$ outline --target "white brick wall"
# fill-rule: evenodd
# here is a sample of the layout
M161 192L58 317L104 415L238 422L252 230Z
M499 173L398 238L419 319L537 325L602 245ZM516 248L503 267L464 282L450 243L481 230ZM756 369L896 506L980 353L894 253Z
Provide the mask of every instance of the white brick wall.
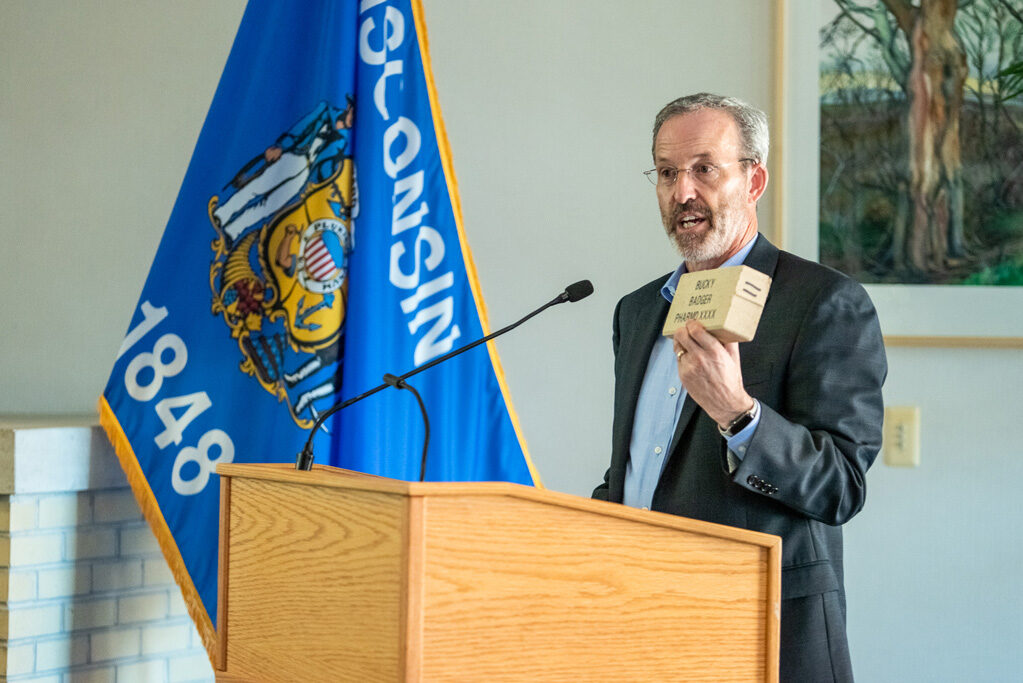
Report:
M38 525L40 529L82 526L92 522L91 505L91 496L86 492L72 495L55 495L43 497L39 500L39 520Z
M36 572L30 570L25 571L0 568L0 602L7 603L8 601L15 602L30 600L36 597Z
M183 600L153 536L142 517L117 462L97 428L38 429L26 436L16 434L13 457L30 462L37 451L54 460L62 448L61 468L53 468L53 482L30 467L13 468L26 474L12 482L14 490L0 491L0 681L67 683L98 681L115 683L213 680L213 672L200 638L187 614ZM88 435L66 433L85 431Z
M167 680L167 662L163 660L149 660L141 662L116 666L116 679L118 683L134 682L143 683L158 683Z
M140 587L142 583L143 572L142 570L143 564L141 559L132 559L109 562L97 562L93 564L92 591L98 593L127 590ZM166 563L161 559L151 561L157 562L166 567ZM173 582L173 578L164 585L168 585ZM168 567L167 576L171 575Z
M58 634L62 632L62 617L60 604L49 604L42 606L37 603L30 603L26 605L18 605L10 604L0 615L6 623L6 629L2 632L9 639L24 637Z
M47 533L43 534L25 533L17 534L13 533L9 538L9 567L23 567L34 565L62 562L64 558L63 551L65 543L65 536L61 533Z
M92 567L81 564L72 565L40 570L38 574L38 595L39 599L60 598L88 594L90 590Z

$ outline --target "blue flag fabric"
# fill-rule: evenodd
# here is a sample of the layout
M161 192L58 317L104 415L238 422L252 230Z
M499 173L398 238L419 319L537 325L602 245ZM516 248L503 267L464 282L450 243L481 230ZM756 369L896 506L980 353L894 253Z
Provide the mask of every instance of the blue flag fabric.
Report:
M250 0L140 300L100 403L101 420L180 585L191 613L211 652L215 636L219 483L214 471L218 462L290 462L303 445L315 418L334 403L380 384L384 373L402 374L488 332L483 304L462 225L451 164L429 68L421 7L416 0L313 1L290 3ZM531 484L534 478L493 346L487 344L412 378L432 417L427 480L502 480ZM314 438L317 462L403 479L417 479L424 425L410 393L386 390L336 414Z

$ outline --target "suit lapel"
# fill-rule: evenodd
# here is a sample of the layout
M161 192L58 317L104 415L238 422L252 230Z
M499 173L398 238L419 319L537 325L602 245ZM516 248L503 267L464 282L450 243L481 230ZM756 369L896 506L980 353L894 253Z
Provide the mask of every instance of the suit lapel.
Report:
M760 235L744 262L744 264L769 276L773 277L777 265L779 254L779 250L762 235Z
M679 443L683 434L691 421L698 411L698 406L691 397L687 395L684 402L677 425L676 426L669 449L669 458L674 457L675 450Z
M636 309L634 317L620 321L620 339L618 351L620 366L616 380L616 390L619 419L624 420L623 428L615 430L615 441L613 445L611 469L616 475L610 484L609 499L620 502L623 498L623 485L637 403L652 349L663 328L664 321L670 304L657 290L654 295L646 300Z

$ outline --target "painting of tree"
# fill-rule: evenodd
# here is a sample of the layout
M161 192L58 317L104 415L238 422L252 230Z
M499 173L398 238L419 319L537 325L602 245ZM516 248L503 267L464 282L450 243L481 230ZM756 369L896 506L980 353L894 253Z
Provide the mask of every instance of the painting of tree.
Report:
M820 260L868 283L1023 285L1023 0L821 0L825 19L820 34L821 181L820 190Z

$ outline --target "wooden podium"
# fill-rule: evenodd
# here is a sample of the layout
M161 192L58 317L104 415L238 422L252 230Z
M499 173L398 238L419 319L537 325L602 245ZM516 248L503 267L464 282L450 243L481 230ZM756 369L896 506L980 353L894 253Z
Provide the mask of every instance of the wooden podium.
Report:
M409 483L319 466L306 473L287 465L219 465L222 495L219 581L217 680L316 681L776 681L778 669L781 541L778 537L507 483Z

